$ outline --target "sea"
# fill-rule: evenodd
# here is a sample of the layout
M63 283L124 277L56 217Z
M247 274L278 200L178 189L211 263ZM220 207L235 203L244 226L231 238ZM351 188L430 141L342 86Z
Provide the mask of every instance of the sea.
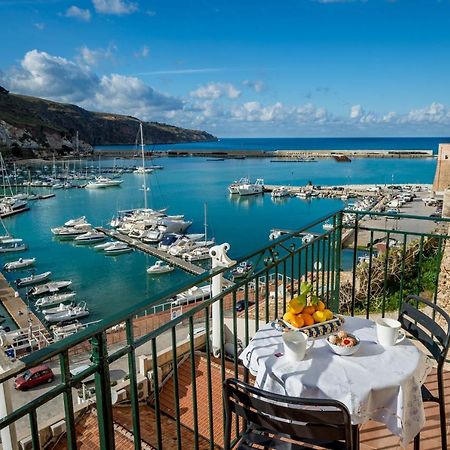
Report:
M327 214L341 209L345 204L339 199L315 199L307 201L296 198L288 198L275 202L267 195L239 198L228 195L227 185L244 176L252 179L263 178L266 184L301 185L311 182L315 185L417 183L432 183L437 159L353 159L351 163L338 163L330 158L311 163L272 163L269 158L232 159L221 161L209 161L202 157L185 157L181 158L159 157L151 162L164 167L145 176L150 189L147 193L148 205L154 208L168 208L168 214L182 214L194 223L188 232L203 233L205 228L205 205L208 238L213 236L218 243L229 242L231 258L240 258L268 244L268 236L272 228L298 229ZM93 226L107 226L118 210L135 208L144 206L143 175L129 173L122 176L123 182L120 187L96 190L82 189L57 190L54 198L32 202L30 211L3 220L10 233L25 240L29 248L21 257L37 257L36 272L52 271L52 280L71 279L78 299L86 301L91 312L87 322L100 320L107 316L148 299L150 308L151 298L170 287L189 281L192 277L179 269L158 277L147 276L146 268L155 262L154 258L138 251L114 257L108 257L89 246L78 246L70 241L60 241L54 238L50 229L72 218L85 216ZM215 150L340 149L431 149L436 152L440 142L450 142L450 138L393 138L305 139L233 139L229 138L210 143L147 146L147 150L201 148ZM138 165L140 160L126 159L107 160L103 158L90 163L102 167ZM10 282L29 273L24 272L5 273ZM20 254L1 256L0 264L16 259ZM107 146L111 148L135 150L134 146ZM41 189L33 189L38 193L47 192Z

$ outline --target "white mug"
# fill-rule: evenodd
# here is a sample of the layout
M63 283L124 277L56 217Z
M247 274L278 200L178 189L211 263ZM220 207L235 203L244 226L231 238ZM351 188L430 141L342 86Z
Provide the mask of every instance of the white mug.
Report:
M405 339L406 335L403 330L401 332L401 323L395 319L385 318L381 318L376 321L377 331L377 335L379 344L386 347L395 345L401 342Z
M290 331L282 334L284 349L284 353L288 359L295 361L299 361L303 360L306 354L314 345L314 341L310 340L308 336L305 333L296 331Z

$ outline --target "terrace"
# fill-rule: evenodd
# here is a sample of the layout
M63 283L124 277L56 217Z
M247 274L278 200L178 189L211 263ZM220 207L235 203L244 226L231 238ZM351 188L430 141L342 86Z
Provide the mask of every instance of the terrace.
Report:
M340 211L315 222L297 232L280 237L268 246L237 261L230 260L216 247L218 259L215 269L196 277L188 284L176 286L159 296L132 309L128 308L66 339L34 352L15 362L3 358L3 371L0 375L3 403L0 407L0 425L3 448L62 448L207 449L224 448L224 405L222 395L222 382L228 378L236 378L252 384L256 380L238 357L261 326L283 316L291 298L296 296L303 281L311 282L314 295L320 296L332 312L364 318L397 317L402 301L410 294L418 295L447 308L447 261L450 257L447 231L449 219L432 219L425 217L368 212ZM59 367L56 382L36 394L20 407L13 408L8 404L13 378L25 370L43 363ZM214 297L194 304L175 307L168 312L161 311L160 321L151 319L149 326L142 327L142 315L153 305L168 302L178 293L204 283L212 283ZM360 427L359 443L362 450L400 448L399 439L381 423L369 421ZM421 449L442 449L438 405L426 403L426 422L421 434ZM222 281L241 261L253 261L253 270L232 284ZM90 358L88 364L74 375L75 357L81 353ZM437 373L435 367L425 383L433 394L437 388ZM234 421L231 437L237 441L243 430L243 422ZM118 381L112 381L119 367L125 375ZM444 371L444 383L449 387L450 373ZM93 378L96 382L87 389L85 381ZM243 310L238 312L237 304L242 301ZM439 319L430 312L432 320Z

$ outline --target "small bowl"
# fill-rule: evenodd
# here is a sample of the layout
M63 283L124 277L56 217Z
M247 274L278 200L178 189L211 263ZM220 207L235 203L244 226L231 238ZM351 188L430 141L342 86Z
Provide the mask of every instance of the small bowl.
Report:
M360 339L355 336L349 333L348 332L348 336L356 340L356 344L352 347L346 347L333 344L328 340L331 335L327 337L326 341L329 346L333 352L341 356L348 356L352 355L358 351L360 347Z

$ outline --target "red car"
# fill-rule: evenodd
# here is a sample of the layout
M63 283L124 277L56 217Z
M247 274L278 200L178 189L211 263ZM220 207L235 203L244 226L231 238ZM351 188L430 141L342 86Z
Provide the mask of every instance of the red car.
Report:
M26 371L20 376L15 379L15 388L21 390L26 390L37 386L45 383L49 383L53 381L54 377L54 373L52 372L51 368L46 365L41 365L30 369Z

